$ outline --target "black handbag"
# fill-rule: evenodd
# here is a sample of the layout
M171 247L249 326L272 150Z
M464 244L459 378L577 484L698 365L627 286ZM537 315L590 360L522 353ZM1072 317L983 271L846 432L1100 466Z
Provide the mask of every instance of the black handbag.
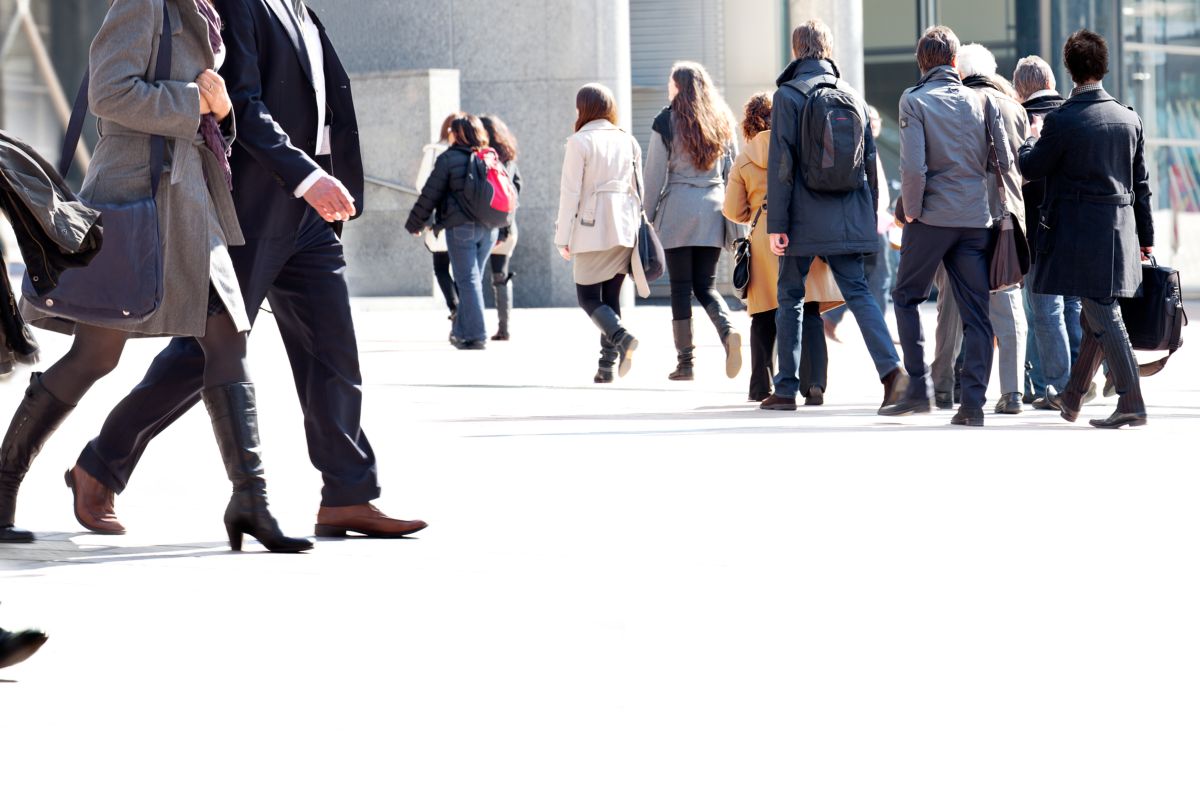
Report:
M665 272L666 265L665 252L657 233L647 218L644 211L643 189L640 177L640 164L635 156L634 175L637 196L639 204L640 223L633 257L638 262L647 284L661 279Z
M990 124L994 108L989 99L985 103L985 128L989 149L989 162L994 173L1001 205L1001 216L997 224L989 261L989 287L991 291L999 291L1020 285L1029 269L1030 261L1028 245L1023 232L1016 225L1015 217L1008 210L1006 192L996 146Z
M1169 351L1167 355L1158 361L1139 365L1139 374L1144 377L1156 374L1162 370L1171 356L1183 345L1182 329L1187 323L1178 271L1167 267L1160 267L1152 255L1149 262L1142 265L1143 281L1136 297L1120 299L1121 312L1133 349L1145 351Z
M734 244L734 268L732 276L732 283L735 296L740 300L745 300L747 296L751 277L752 243L751 240L755 229L763 212L767 207L765 201L756 213L746 236L737 239Z
M163 296L163 257L156 202L156 197L164 166L165 140L163 136L150 136L150 196L133 202L111 204L89 203L90 207L100 211L104 235L103 246L88 266L63 272L56 286L38 292L26 273L21 292L28 302L48 314L83 323L102 325L114 322L142 322L160 307ZM67 131L59 171L64 177L70 170L86 116L89 74L85 72ZM156 82L169 81L172 55L170 25L164 1L163 26L155 72Z

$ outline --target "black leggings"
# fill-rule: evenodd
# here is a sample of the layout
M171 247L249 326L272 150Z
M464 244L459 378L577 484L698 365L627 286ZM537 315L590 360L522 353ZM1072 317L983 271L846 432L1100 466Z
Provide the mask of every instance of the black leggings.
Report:
M492 273L492 280L494 285L504 285L511 277L509 266L510 262L510 256L497 254L493 254L489 256L489 266Z
M721 253L721 247L683 247L665 250L670 286L671 303L673 320L686 320L691 318L691 298L693 294L702 307L707 308L722 301L715 288L717 266Z
M619 274L600 284L580 285L576 284L578 304L590 317L602 306L607 306L620 316L620 293L626 274Z
M93 385L116 368L129 335L127 332L94 326L78 324L70 350L43 373L42 382L48 392L65 404L76 405ZM247 335L237 330L227 312L208 316L205 335L196 339L205 354L204 387L210 388L231 383L247 382L249 378L246 362Z
M432 252L433 262L433 269L436 282L442 294L448 310L452 313L456 311L458 303L458 294L450 270L450 260L448 252Z

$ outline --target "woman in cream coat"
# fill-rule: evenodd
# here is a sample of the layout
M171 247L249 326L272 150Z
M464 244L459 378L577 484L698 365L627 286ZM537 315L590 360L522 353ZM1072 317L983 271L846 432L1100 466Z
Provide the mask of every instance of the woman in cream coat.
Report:
M771 252L764 211L751 236L751 275L747 298L748 309L751 316L751 374L748 400L760 403L771 395L776 328L778 258ZM724 208L725 217L736 223L750 224L767 201L767 162L770 138L771 96L762 92L750 98L745 107L742 129L746 144L745 150L736 158L727 187ZM800 371L800 389L807 405L821 405L827 384L828 353L820 314L845 303L828 266L819 259L813 262L806 281Z
M579 305L601 331L601 355L595 383L611 383L615 364L621 377L628 373L638 341L623 327L620 317L620 291L626 275L630 270L632 253L640 223L639 197L641 149L634 137L617 127L618 116L614 96L606 86L588 83L577 94L576 133L567 140L562 176L555 242L564 259L572 260Z
M163 252L164 292L159 308L145 320L100 322L66 318L50 302L25 302L22 312L35 324L75 335L70 351L42 374L35 373L0 448L0 535L33 537L13 526L17 491L31 463L49 437L96 381L114 370L129 336L188 336L199 341L205 356L203 395L234 492L223 519L232 549L240 550L244 533L255 537L272 551L294 552L311 548L311 541L284 536L268 509L259 442L254 387L246 372L246 335L250 327L227 246L244 242L232 201L228 154L234 134L231 102L218 70L224 55L220 20L210 0L110 0L110 8L90 49L89 107L99 121L100 139L79 197L86 202L118 204L146 198L150 189L150 136L167 138L167 162L156 200ZM101 533L125 532L111 511L95 517L81 511L78 499L103 491L95 479L76 465L64 478L77 497L76 514L84 526ZM164 27L164 13L171 40L170 80L157 82L153 76Z

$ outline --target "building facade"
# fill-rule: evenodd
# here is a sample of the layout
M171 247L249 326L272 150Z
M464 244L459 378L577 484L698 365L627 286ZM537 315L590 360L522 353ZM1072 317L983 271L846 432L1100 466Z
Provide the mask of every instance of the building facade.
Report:
M423 145L433 138L443 116L459 108L501 115L519 137L525 190L520 203L521 241L513 260L517 305L565 305L575 302L570 270L552 248L563 140L572 132L574 91L585 82L602 81L616 90L624 122L645 144L652 116L666 103L666 80L672 62L685 59L705 62L735 113L753 92L773 90L775 77L788 60L791 26L814 16L827 20L835 32L838 64L846 80L862 88L886 121L881 147L889 177L897 177L896 109L901 92L918 79L912 48L921 31L930 24L950 24L964 42L983 42L996 53L1002 72L1010 73L1018 57L1035 52L1057 66L1062 42L1071 31L1085 26L1103 33L1112 43L1112 73L1106 81L1109 90L1144 118L1163 260L1200 277L1200 0L659 0L513 0L489 5L465 0L309 0L326 24L355 81L369 179L366 216L346 229L351 285L358 294L431 295L430 258L403 230ZM59 82L72 94L85 61L87 43L103 15L103 0L0 0L0 24L4 33L0 80L0 125L54 154L62 127L62 109L30 35L36 30ZM1058 66L1060 84L1069 89L1070 81Z

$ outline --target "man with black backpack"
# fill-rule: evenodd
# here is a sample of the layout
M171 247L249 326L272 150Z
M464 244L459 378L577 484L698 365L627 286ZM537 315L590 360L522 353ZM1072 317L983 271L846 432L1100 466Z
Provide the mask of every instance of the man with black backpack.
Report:
M871 295L864 272L864 255L878 248L876 150L865 101L841 79L832 57L832 33L821 20L811 20L794 29L792 42L794 60L777 80L778 90L774 95L768 168L768 199L767 222L772 251L780 258L777 317L779 372L775 379L775 393L760 405L765 410L794 410L798 388L805 281L812 261L818 257L827 262L851 312L855 316L884 387L883 407L895 402L904 392L908 382L880 310Z

